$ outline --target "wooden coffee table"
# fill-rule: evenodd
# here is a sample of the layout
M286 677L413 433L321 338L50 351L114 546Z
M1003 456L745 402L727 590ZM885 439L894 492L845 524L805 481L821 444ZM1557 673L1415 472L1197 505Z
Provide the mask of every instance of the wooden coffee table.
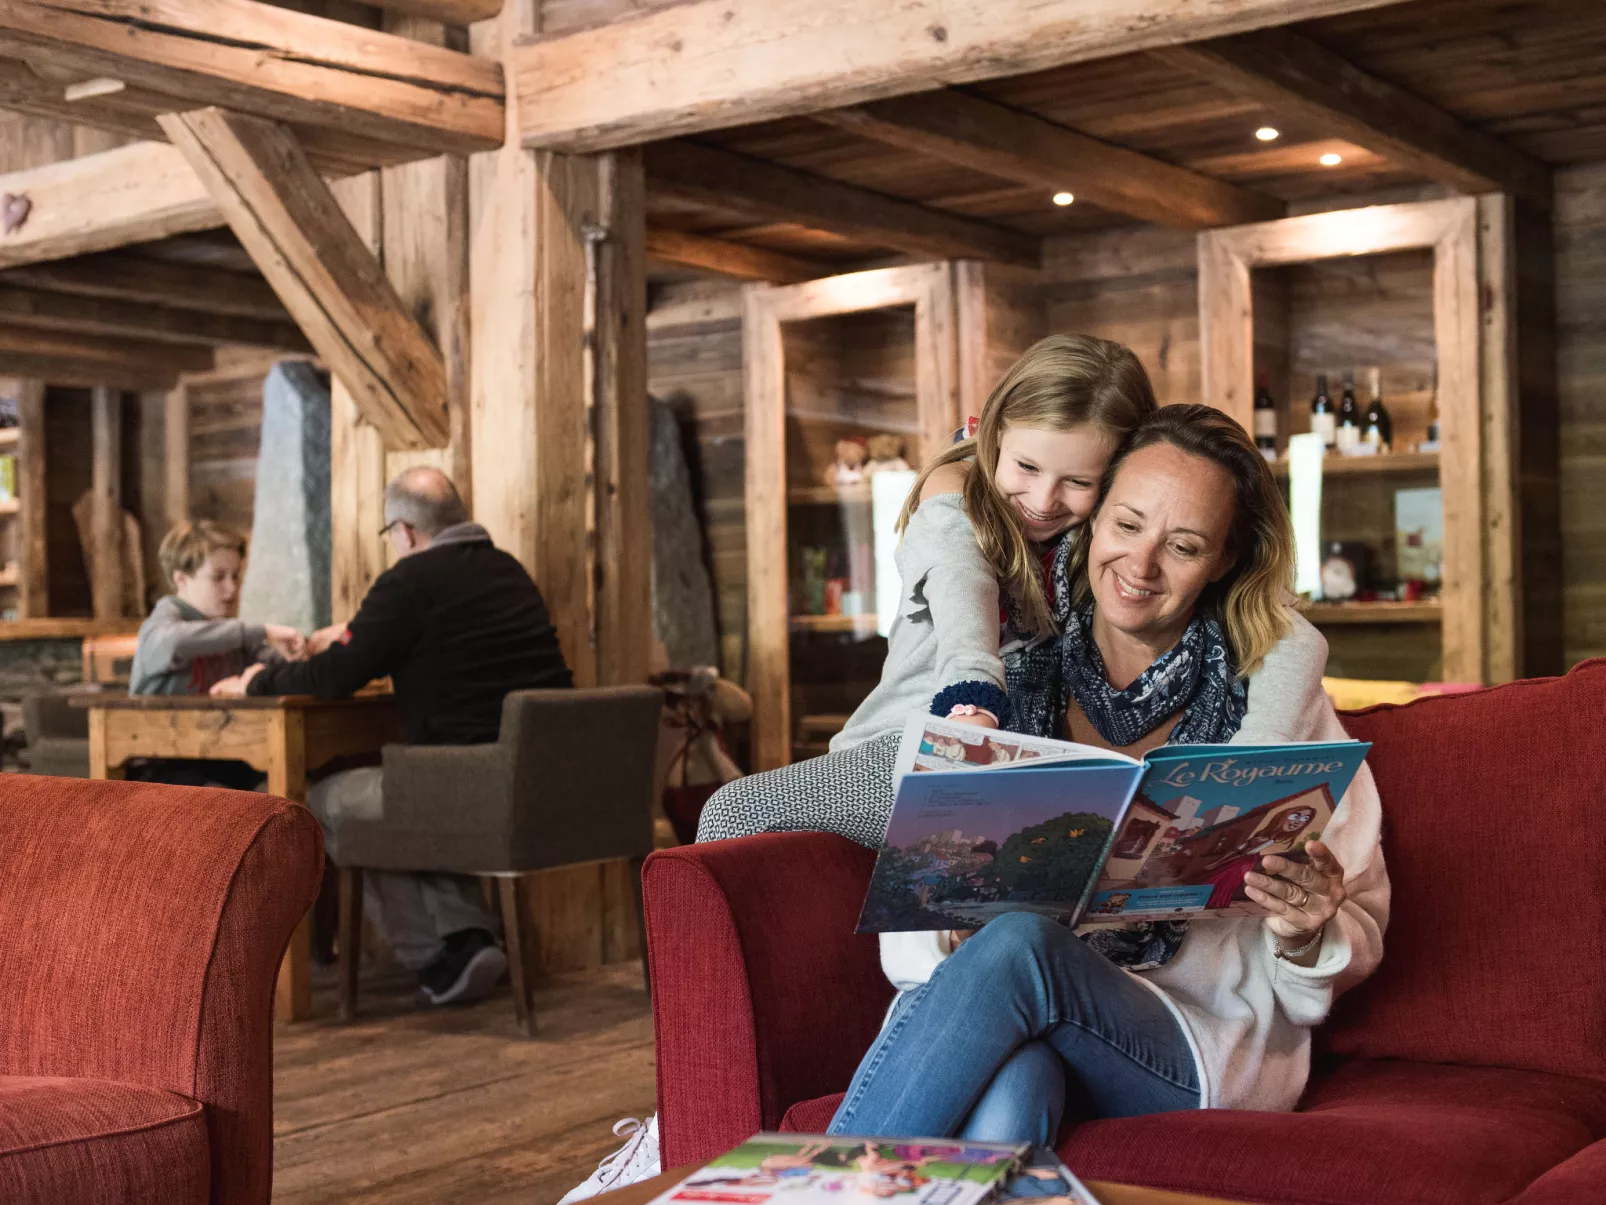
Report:
M1228 1200L1099 1181L1088 1181L1087 1186L1095 1194L1102 1205L1241 1205ZM675 1169L653 1178L594 1198L612 1205L642 1205L671 1188L702 1166L695 1164Z

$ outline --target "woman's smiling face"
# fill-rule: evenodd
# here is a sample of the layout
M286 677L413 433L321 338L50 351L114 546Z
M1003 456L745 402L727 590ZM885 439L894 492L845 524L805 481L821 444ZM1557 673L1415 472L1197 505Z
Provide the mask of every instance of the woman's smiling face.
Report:
M1096 504L1099 481L1115 450L1117 440L1112 434L1090 423L1064 430L1017 425L1008 426L1000 435L998 463L994 478L998 490L1013 507L1029 541L1044 543L1086 520Z
M1122 464L1092 524L1088 561L1090 584L1099 614L1112 628L1150 644L1167 647L1181 636L1205 587L1228 572L1233 565L1229 545L1235 507L1234 482L1223 467L1163 442L1130 453Z

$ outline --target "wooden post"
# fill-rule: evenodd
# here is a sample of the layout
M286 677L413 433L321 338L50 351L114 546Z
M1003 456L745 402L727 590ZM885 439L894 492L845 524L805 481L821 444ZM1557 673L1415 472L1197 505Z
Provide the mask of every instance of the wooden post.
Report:
M306 769L305 713L298 708L280 706L272 715L268 747L267 789L269 794L300 802L305 802ZM304 1020L311 1015L310 947L310 913L301 918L292 934L279 969L275 993L275 1015L280 1021Z
M108 386L96 386L92 392L91 415L92 471L91 544L86 557L91 569L92 608L95 619L116 619L122 615L121 496L120 454L121 448L121 394Z
M21 384L19 403L19 431L16 458L16 485L20 511L18 519L20 531L18 598L18 616L23 619L43 618L49 614L47 512L45 469L44 383L37 380L23 380Z
M190 490L190 402L186 385L181 382L165 395L163 435L164 443L164 512L168 529L189 518Z

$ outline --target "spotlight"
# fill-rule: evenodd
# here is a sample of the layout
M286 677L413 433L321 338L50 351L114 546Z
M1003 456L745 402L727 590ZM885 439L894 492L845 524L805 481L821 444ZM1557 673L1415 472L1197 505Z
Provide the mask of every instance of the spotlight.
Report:
M1054 194L1052 198L1053 203L1057 206L1063 207L1072 204L1075 198L1071 192L1066 191L1062 191Z
M1269 142L1277 139L1280 135L1280 131L1274 127L1266 126L1258 128L1255 132L1255 137L1262 142Z
M1333 167L1343 162L1342 156L1334 152L1329 152L1322 154L1319 158L1319 163L1324 166Z

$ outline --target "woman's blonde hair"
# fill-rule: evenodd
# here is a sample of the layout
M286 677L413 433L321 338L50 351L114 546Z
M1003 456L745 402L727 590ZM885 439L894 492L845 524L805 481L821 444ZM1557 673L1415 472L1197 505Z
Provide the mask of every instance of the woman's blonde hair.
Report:
M1031 632L1046 635L1056 628L1045 595L1038 566L1016 514L995 485L1002 435L1009 427L1020 426L1062 431L1091 423L1120 441L1156 408L1152 385L1138 358L1124 345L1088 335L1052 335L1028 349L996 385L982 409L975 436L957 442L923 467L898 519L897 530L902 531L919 504L920 493L929 475L942 465L974 460L963 489L965 506L981 548L1006 594L1015 599Z
M1227 544L1235 565L1201 594L1195 613L1210 615L1220 623L1240 677L1252 672L1289 629L1286 607L1294 580L1295 548L1291 519L1281 491L1265 459L1242 427L1223 412L1202 404L1176 404L1159 409L1137 427L1106 469L1099 493L1101 507L1126 459L1141 449L1163 443L1221 466L1235 484L1234 511ZM1083 540L1070 567L1073 597L1080 604L1091 595L1087 559L1090 541Z

